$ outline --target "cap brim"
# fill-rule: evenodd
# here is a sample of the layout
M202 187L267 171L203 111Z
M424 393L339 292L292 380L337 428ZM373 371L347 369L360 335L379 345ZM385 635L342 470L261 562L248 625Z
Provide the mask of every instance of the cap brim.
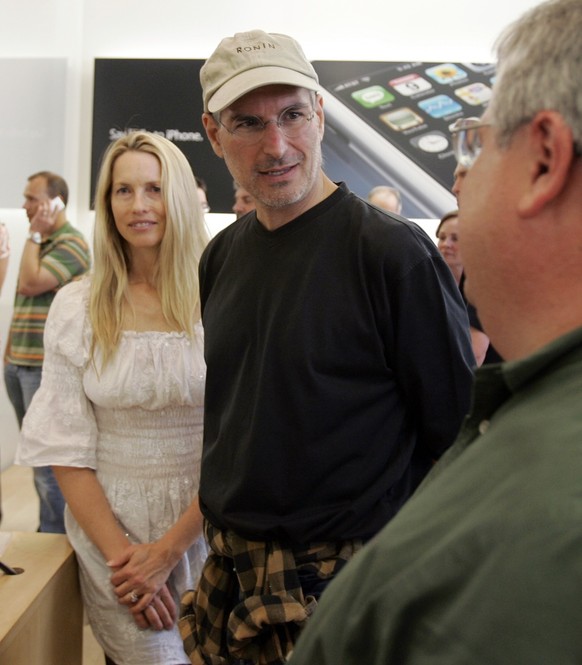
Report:
M236 100L255 89L269 85L287 85L304 88L315 91L320 89L318 82L312 78L299 72L286 68L270 66L265 66L252 69L244 72L226 82L208 101L208 112L213 113L220 111L229 106Z

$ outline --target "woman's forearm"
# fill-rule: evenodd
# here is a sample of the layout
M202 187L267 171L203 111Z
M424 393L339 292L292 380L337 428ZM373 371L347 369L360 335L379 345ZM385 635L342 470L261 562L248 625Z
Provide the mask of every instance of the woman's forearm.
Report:
M198 495L174 525L158 541L160 545L167 550L175 561L174 565L178 562L183 555L202 534L202 530L203 518L199 506Z
M87 536L100 551L107 561L119 555L131 543L113 513L101 485L97 479L95 471L89 468L83 468L55 466L53 469L66 502L75 519Z

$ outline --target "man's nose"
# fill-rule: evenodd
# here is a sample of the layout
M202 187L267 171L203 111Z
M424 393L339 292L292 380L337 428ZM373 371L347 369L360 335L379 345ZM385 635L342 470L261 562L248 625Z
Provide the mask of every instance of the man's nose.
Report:
M288 139L278 125L276 120L271 120L264 123L265 125L262 135L261 140L264 150L270 154L280 154L284 152L288 143Z

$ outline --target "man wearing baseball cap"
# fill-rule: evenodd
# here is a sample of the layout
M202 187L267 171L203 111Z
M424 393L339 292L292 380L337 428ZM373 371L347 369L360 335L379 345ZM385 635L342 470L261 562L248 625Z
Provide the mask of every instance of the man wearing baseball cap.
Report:
M212 239L201 261L200 278L207 365L205 422L200 501L211 551L197 592L184 599L182 631L192 663L283 663L324 588L356 551L393 517L434 462L451 443L468 408L473 363L466 312L451 274L434 244L418 226L374 208L328 178L322 170L321 143L324 130L324 116L317 75L297 42L288 36L255 30L224 39L201 70L206 132L216 154L224 159L234 179L254 197L257 207Z

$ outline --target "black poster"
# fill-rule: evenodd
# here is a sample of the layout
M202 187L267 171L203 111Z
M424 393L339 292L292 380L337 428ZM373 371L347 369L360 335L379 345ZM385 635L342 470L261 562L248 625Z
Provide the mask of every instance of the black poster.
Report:
M495 75L495 67L492 63L315 61L325 103L326 126L322 148L325 173L335 181L345 181L354 192L365 198L370 189L378 185L396 186L402 194L404 215L414 218L437 218L457 205L451 190L455 165L449 125L460 116L480 116L488 104ZM196 175L204 179L208 186L208 198L212 212L231 212L233 201L232 179L223 161L214 154L202 126L201 116L203 111L199 72L205 60L115 59L95 59L95 76L91 199L103 150L122 133L132 129L143 129L160 133L174 142L185 153Z
M199 72L205 60L185 59L96 59L95 64L90 207L93 207L97 175L103 153L110 143L129 131L139 129L158 133L173 141L187 157L195 174L206 182L208 189L208 199L212 212L223 213L232 213L233 195L232 179L223 161L215 155L206 136L201 119L203 108Z

